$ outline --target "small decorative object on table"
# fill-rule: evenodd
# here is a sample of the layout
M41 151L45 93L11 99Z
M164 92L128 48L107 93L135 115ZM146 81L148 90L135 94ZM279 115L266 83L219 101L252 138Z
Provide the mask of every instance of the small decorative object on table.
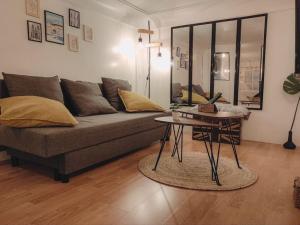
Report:
M180 107L178 103L172 103L170 106L171 111L172 110L179 109L179 107Z
M180 121L181 113L176 111L172 111L172 116L174 121L179 122Z
M210 99L208 102L208 104L199 104L198 106L198 110L199 112L210 113L214 113L218 112L218 110L215 104L213 103L217 102L218 99L222 97L222 92L221 94L220 92L216 94L214 98Z
M174 120L175 121L179 121L180 117L180 113L175 111L181 107L178 106L180 105L176 103L172 103L170 106L170 108L172 111L172 116Z
M294 196L295 206L296 208L300 208L300 177L297 177L294 182Z
M198 110L199 112L210 113L215 113L217 112L217 108L216 108L215 104L199 104L198 106Z

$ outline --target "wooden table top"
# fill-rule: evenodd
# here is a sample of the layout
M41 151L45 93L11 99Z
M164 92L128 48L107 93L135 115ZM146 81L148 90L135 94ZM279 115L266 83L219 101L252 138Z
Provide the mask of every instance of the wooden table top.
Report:
M201 121L199 120L189 118L181 117L177 118L179 119L175 119L171 116L165 116L167 117L163 117L155 118L155 121L162 123L178 125L191 126L200 127L207 126L205 127L210 127L214 126L217 127L218 125Z
M174 110L177 112L184 113L192 115L201 116L206 118L215 119L223 120L228 119L240 119L244 118L244 115L240 113L227 112L223 112L209 113L199 112L198 109L191 108L185 107L183 108Z

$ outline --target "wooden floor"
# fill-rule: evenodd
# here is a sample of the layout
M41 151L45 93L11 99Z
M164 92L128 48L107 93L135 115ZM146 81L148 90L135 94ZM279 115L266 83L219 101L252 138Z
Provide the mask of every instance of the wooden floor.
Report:
M248 188L236 191L222 192L193 191L165 186L150 180L139 173L137 169L137 162L146 155L158 152L159 145L155 144L148 148L137 152L106 165L94 169L72 178L70 184L55 183L47 172L31 165L24 164L19 168L12 168L8 163L0 164L0 224L11 224L15 225L30 224L40 225L49 224L68 224L73 225L80 224L112 224L121 225L126 224L130 225L139 224L155 225L162 224L185 224L189 225L196 224L227 224L260 225L264 224L279 225L289 224L294 225L300 224L300 210L293 207L293 180L296 175L300 176L300 148L296 151L285 151L278 145L249 142L243 142L238 151L241 161L258 173L259 179L256 184ZM195 141L190 141L190 135L185 137L185 151L204 151L203 144ZM222 156L233 157L229 147L225 145L222 152ZM171 141L166 148L171 148Z

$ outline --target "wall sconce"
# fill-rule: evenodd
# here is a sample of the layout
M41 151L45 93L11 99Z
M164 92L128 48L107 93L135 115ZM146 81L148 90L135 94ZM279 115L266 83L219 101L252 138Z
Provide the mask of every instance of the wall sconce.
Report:
M157 47L159 49L158 56L159 57L163 56L162 55L161 51L160 50L161 45L162 47L162 43L160 42L151 42L151 35L155 34L154 33L154 31L150 30L150 26L149 25L149 29L138 29L138 32L140 35L138 39L138 42L141 43L143 42L142 35L143 34L148 34L149 38L149 43L144 45L147 48L153 48Z
M158 48L158 57L162 57L161 48L163 44L160 42L152 42L150 43L145 45L146 48Z

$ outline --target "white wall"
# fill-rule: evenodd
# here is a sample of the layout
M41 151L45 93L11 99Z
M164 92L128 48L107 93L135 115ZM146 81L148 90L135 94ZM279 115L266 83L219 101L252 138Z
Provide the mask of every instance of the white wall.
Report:
M193 16L187 17L188 13L180 12L177 17L175 13L167 13L164 15L160 15L163 24L181 25L185 23L200 22L209 21L215 19L230 18L240 16L244 16L262 13L269 13L268 31L267 40L265 81L264 90L264 107L263 111L253 111L249 121L245 121L243 127L243 139L265 142L282 144L286 141L296 103L297 97L285 94L282 89L282 85L287 75L294 72L295 48L295 22L294 1L290 0L277 0L273 1L265 0L263 1L238 1L244 3L236 4L228 4L225 6L217 6L211 7ZM153 88L156 95L152 97L165 106L169 106L169 96L170 74L168 69L163 72L155 71L152 76L155 81L160 84ZM170 26L161 28L161 39L165 46L170 46ZM300 146L300 116L298 116L294 129L294 141ZM164 60L168 61L168 56L164 56ZM178 24L173 18L177 18Z
M61 77L78 80L100 81L101 76L106 76L117 77L127 79L134 85L135 77L135 51L136 29L100 14L95 11L73 5L65 1L59 0L41 0L41 18L37 19L32 17L26 16L25 9L25 0L0 0L0 16L1 14L0 26L3 28L0 37L0 71L22 74L46 76L58 75ZM65 19L65 46L46 42L44 36L44 25L43 28L43 43L36 43L27 40L27 29L26 20L33 20L44 24L43 13L44 9L63 15ZM83 33L82 29L72 28L68 26L68 9L71 8L81 12L81 23L93 27L95 40L91 43L83 41ZM78 36L80 41L80 52L76 53L68 51L67 34L70 33Z

